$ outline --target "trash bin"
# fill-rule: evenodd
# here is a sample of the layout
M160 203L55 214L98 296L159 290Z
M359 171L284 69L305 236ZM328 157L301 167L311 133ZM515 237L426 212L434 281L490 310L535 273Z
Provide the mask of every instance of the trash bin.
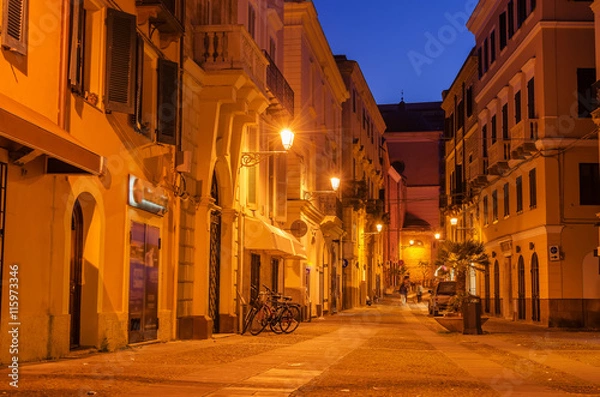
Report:
M463 303L462 311L463 313L463 334L473 334L477 335L483 333L481 326L481 298L473 295L469 295L467 299Z

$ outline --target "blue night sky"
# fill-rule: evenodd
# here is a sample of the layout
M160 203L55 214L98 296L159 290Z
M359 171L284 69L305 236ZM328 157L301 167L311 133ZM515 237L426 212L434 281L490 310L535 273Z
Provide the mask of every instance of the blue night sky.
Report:
M474 37L464 25L476 4L476 0L372 0L366 3L362 0L313 0L322 26L334 55L342 54L358 62L376 101L380 104L400 102L403 90L405 102L441 101L441 92L450 86L474 44Z

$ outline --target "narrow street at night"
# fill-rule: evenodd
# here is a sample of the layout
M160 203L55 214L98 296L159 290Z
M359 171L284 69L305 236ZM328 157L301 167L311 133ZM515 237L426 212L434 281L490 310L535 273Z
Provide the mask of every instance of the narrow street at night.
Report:
M232 334L201 341L181 341L133 346L113 353L99 353L51 362L23 365L20 369L19 391L9 390L6 382L1 383L0 395L52 396L292 396L519 396L600 395L600 335L596 332L558 330L493 318L484 324L484 335L466 335L446 331L427 313L426 304L410 302L407 306L401 306L399 296L393 295L370 307L356 309L302 323L294 334L282 335L264 332L258 336ZM1 374L6 379L6 369Z

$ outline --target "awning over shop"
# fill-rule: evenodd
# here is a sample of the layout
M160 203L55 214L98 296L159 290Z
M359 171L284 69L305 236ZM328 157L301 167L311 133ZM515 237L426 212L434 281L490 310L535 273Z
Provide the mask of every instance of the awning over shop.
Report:
M247 217L245 221L245 235L244 248L251 250L266 251L276 255L280 255L285 258L294 259L306 259L306 253L304 248L300 242L294 237L281 229L267 223L259 219Z
M101 174L104 161L103 157L87 149L67 132L46 118L27 107L0 93L0 136L9 140L12 144L0 146L7 146L12 153L12 158L15 163L24 164L43 154L48 155L47 173L87 173L97 175Z

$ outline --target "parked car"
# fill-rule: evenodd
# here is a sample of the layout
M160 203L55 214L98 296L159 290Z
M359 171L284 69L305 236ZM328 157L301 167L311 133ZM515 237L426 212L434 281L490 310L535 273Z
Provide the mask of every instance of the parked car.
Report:
M441 281L431 290L429 290L430 298L428 304L428 308L429 314L436 316L442 311L445 311L451 298L456 295L456 281Z

